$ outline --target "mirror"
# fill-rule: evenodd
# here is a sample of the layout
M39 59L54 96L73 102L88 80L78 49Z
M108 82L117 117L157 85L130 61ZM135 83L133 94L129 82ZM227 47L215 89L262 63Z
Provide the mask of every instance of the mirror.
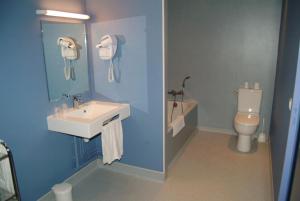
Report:
M84 24L76 23L65 23L49 22L41 21L43 49L47 77L49 98L51 102L60 100L63 96L63 94L73 95L83 93L89 90L88 71L86 33Z

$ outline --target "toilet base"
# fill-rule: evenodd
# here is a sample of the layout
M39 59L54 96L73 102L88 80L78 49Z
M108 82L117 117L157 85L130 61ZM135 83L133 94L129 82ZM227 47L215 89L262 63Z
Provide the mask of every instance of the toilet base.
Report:
M238 136L237 149L241 152L250 152L251 148L251 135L246 135L238 134Z

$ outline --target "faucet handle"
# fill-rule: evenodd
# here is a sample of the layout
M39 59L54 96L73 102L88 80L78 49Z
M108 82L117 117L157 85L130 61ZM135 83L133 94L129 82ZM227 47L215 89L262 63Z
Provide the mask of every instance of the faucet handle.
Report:
M62 96L68 99L69 97L70 99L71 95L66 93L63 93Z
M79 101L80 100L82 96L80 95L73 95L72 98L72 100L76 100Z
M167 94L174 96L176 95L176 91L175 90L171 90L167 92L169 93Z
M73 95L72 98L73 104L73 108L78 108L81 103L80 97L82 96L79 95Z

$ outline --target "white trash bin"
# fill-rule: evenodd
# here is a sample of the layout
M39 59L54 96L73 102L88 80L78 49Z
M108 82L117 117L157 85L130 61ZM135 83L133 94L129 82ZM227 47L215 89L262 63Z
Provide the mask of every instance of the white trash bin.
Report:
M72 185L68 183L60 183L62 184L57 184L52 187L52 189L55 195L56 199L56 201L72 201Z

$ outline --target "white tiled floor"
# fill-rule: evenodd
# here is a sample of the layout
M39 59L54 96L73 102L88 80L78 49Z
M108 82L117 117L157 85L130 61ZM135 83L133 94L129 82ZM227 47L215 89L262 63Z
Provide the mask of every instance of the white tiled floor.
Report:
M97 169L94 173L90 175L84 180L76 186L75 186L73 195L74 197L74 201L152 201L159 192L161 188L162 183L155 182L142 179L121 174L101 169Z
M195 135L179 159L174 164L169 172L169 176L164 183L156 182L112 172L102 169L98 169L74 187L73 192L74 201L271 201L271 183L268 147L266 144L259 144L256 151L250 154L245 154L239 153L234 150L234 136L206 133L201 132Z
M235 149L235 137L226 135L201 133L193 137L191 142L187 147L183 154L175 163L170 171L169 176L158 196L158 201L248 201L271 201L271 179L269 157L268 146L265 144L259 144L255 152L248 154L238 153Z

